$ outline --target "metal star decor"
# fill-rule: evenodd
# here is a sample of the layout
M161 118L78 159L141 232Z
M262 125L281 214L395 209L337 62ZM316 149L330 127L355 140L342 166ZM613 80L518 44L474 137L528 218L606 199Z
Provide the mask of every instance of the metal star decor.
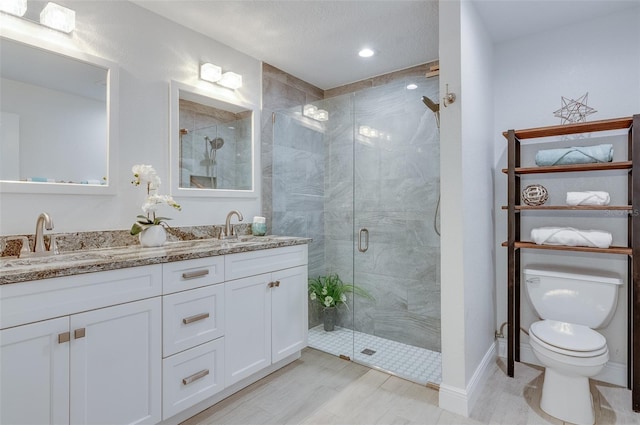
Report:
M588 96L588 92L576 100L561 96L562 107L554 112L554 116L562 119L561 124L585 122L587 116L597 112L598 111L588 106L587 107Z

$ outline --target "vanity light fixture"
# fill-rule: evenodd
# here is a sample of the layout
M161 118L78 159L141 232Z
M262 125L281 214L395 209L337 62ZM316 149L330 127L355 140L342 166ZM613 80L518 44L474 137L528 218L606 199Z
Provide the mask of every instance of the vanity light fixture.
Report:
M328 111L322 109L318 109L315 105L309 104L303 105L303 115L305 116L321 122L328 121L329 117Z
M218 84L223 86L234 90L242 87L242 75L230 71L222 74L222 75L219 81L217 81Z
M321 109L319 109L313 118L317 120L318 121L325 122L323 121L328 121L328 111Z
M224 87L229 88L234 90L242 87L242 75L232 72L227 72L223 73L221 67L210 63L203 63L200 67L200 79L210 82L219 84Z
M211 82L217 82L221 79L222 75L222 68L218 66L211 63L203 63L200 67L200 79Z
M391 141L391 134L383 132L371 127L367 126L359 126L358 133L363 136L369 138L377 138L382 140Z
M49 2L40 13L40 23L45 26L67 33L72 32L75 28L75 11L52 2Z
M16 16L21 17L26 13L27 7L27 0L0 0L0 11Z
M316 106L309 104L303 106L303 114L304 116L313 117L316 113L318 110L318 108Z

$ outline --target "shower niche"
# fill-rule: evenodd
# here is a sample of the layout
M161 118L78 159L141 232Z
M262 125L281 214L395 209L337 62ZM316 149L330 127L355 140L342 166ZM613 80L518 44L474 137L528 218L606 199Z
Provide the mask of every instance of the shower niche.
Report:
M173 193L183 196L244 196L253 194L254 184L254 174L253 111L245 106L222 101L208 96L200 89L172 82L171 175Z

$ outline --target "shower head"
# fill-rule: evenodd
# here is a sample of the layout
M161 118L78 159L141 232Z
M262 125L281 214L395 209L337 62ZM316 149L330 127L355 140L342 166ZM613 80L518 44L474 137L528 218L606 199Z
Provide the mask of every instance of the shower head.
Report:
M430 99L426 96L422 96L422 100L423 102L432 112L437 113L439 112L439 107L440 107L439 103L435 103Z
M219 137L217 137L213 139L211 139L207 136L205 136L205 141L209 143L211 149L216 150L220 149L224 144L224 142L223 138Z

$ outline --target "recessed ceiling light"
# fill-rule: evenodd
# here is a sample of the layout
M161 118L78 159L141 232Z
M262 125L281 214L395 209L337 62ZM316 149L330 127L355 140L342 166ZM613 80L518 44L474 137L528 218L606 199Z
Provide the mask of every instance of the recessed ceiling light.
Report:
M406 89L410 90L414 90L418 88L418 87L415 83L411 83L406 86Z
M367 58L372 56L375 54L374 50L373 50L369 48L362 48L358 53L359 56L365 58Z

